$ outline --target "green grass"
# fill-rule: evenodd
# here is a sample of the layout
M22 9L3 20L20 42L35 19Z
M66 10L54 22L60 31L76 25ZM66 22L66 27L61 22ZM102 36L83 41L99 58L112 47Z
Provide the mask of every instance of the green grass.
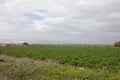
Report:
M2 71L6 72L7 75L13 80L119 80L120 78L120 69L119 72L116 73L108 72L105 71L100 69L88 69L80 70L79 68L77 69L74 68L69 66L61 65L49 65L42 67L44 66L39 66L33 63L29 62L26 62L22 63L18 63L13 65L17 67L11 67L3 66L5 67L0 67L0 71Z
M120 80L120 75L119 77L120 69L120 48L110 47L96 47L92 46L90 47L72 46L62 46L46 45L42 45L40 46L14 46L4 47L0 47L0 53L14 56L21 57L26 57L43 60L51 60L57 62L61 64L77 66L78 67L82 67L86 68L86 69L82 71L80 70L74 70L69 67L61 66L63 67L50 67L50 66L46 68L47 67L41 67L36 71L40 71L36 74L41 74L41 77L47 78L51 78L51 80L56 80L58 77L58 80L69 80L71 79L68 79L69 75L70 77L72 76L71 80L72 80L76 79L75 78L83 80L85 80L88 78L89 78L88 80ZM48 79L43 79L46 80L50 80ZM20 71L22 71L21 69Z
M1 70L5 72L6 72L7 75L13 80L120 80L120 69L119 72L115 73L109 72L105 72L104 70L98 69L84 69L86 70L75 69L69 66L60 65L58 66L50 65L52 66L47 66L41 67L43 66L38 66L32 63L32 64L25 63L29 65L26 65L28 66L21 64L19 66L15 64L16 65L13 65L17 67L0 67L0 72Z

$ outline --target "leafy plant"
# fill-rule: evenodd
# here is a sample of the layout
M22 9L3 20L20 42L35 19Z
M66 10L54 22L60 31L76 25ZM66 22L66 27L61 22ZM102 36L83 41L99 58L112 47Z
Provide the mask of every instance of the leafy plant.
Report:
M120 41L118 42L116 42L114 43L114 47L120 47Z

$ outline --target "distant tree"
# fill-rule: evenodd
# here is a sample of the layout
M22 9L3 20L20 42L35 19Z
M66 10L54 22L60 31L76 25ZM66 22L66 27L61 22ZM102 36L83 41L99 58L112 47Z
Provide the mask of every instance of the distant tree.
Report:
M114 47L120 47L120 41L114 43Z
M29 43L25 42L24 41L23 45L29 45Z

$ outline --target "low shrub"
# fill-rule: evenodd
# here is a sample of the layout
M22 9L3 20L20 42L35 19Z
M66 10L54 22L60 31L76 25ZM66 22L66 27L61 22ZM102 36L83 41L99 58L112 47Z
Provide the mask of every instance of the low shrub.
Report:
M120 41L114 43L114 47L120 47Z

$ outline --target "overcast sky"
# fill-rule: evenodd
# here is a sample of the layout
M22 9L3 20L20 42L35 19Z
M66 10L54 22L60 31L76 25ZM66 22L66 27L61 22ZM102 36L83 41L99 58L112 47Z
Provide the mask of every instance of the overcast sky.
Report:
M52 41L59 42L68 43L97 44L112 44L116 41L120 41L120 0L0 0L0 39L15 39L19 40L36 41Z

